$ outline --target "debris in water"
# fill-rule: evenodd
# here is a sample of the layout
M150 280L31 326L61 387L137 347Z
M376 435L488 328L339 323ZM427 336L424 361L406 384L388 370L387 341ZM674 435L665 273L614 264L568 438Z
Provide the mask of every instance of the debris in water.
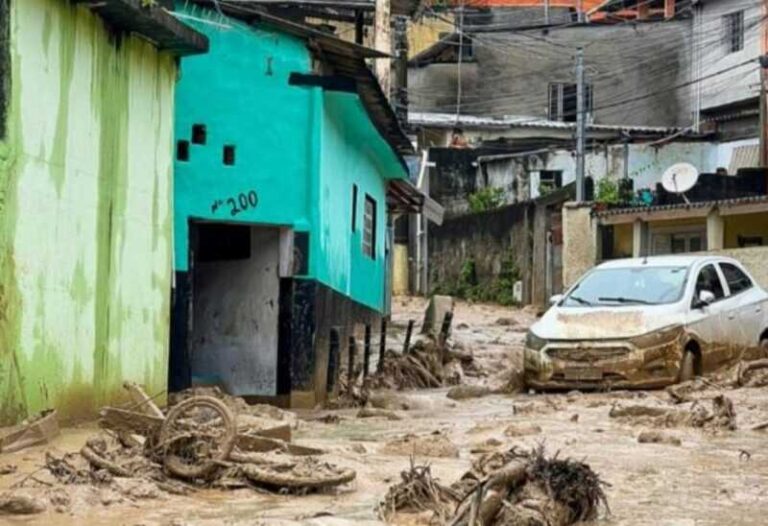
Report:
M33 446L47 443L59 434L60 430L58 425L57 414L56 410L47 410L27 419L20 424L7 430L4 435L0 436L0 452L5 453L9 453Z
M22 490L14 490L0 493L0 515L6 514L11 515L29 515L43 513L46 509L46 504L44 500L32 494L31 492Z
M518 437L538 434L542 432L542 428L538 425L534 424L512 424L507 427L504 431L504 435L508 437Z
M357 418L377 418L375 417L383 418L394 421L398 420L402 420L402 416L393 411L384 409L364 407L359 410L357 414Z
M545 457L543 445L529 452L519 454L515 449L501 456L507 463L475 481L474 487L464 497L450 522L451 526L490 525L533 525L564 526L596 518L601 504L608 508L604 489L605 484L587 464L571 460Z
M379 515L382 520L389 522L396 512L416 513L426 511L431 511L434 517L440 524L444 524L459 497L451 488L444 486L432 476L430 465L416 465L412 456L410 463L410 468L401 472L401 481L391 486L383 500L379 505Z
M386 443L380 452L384 454L421 457L448 457L457 458L459 455L459 448L454 444L444 435L440 433L424 436L418 436L411 434L406 435L400 438Z
M638 436L638 443L666 444L671 445L680 446L682 443L678 437L656 430L642 431Z
M485 386L475 385L460 385L450 388L446 395L449 398L455 400L460 400L483 397L492 393L491 389Z

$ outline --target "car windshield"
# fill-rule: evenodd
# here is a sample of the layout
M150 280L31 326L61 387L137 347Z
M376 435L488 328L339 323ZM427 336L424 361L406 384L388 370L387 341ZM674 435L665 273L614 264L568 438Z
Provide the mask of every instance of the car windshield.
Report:
M677 302L682 295L687 275L687 267L679 266L642 266L638 267L614 268L597 269L585 276L560 304L564 306L645 305L653 305Z

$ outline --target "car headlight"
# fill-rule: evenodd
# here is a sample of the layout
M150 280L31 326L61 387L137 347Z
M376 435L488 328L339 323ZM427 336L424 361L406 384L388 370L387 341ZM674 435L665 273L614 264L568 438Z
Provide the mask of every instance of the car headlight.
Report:
M665 327L661 329L653 331L631 338L630 341L633 345L639 349L647 348L669 343L673 341L682 334L682 325L677 324L671 326Z
M539 337L529 330L527 334L525 344L526 348L533 350L541 350L546 344L546 340Z

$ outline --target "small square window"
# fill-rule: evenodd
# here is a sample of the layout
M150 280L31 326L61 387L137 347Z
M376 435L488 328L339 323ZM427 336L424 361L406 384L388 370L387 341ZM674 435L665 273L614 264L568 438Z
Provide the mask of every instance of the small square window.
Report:
M189 161L190 155L190 145L189 141L185 140L178 140L177 143L176 158L180 161Z
M205 124L194 124L192 127L192 144L205 145L207 141L207 130Z
M375 259L376 239L376 212L377 204L375 200L367 194L365 197L365 202L363 240L363 253L373 259Z
M225 145L223 148L223 164L229 166L235 165L235 145Z

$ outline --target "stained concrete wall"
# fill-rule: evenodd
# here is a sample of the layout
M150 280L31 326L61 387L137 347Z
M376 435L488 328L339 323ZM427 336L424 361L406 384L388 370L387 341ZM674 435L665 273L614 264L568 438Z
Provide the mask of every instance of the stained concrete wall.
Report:
M195 299L193 332L191 338L191 363L193 384L223 386L228 393L238 396L275 396L277 387L278 320L280 287L278 274L279 256L279 229L251 227L251 259L198 263L195 269Z
M478 285L487 285L499 276L505 260L514 262L523 276L527 275L531 268L532 247L530 241L529 229L533 219L533 214L527 211L529 204L516 204L485 212L460 216L446 219L441 226L431 225L429 232L429 251L430 285L434 287L448 289L458 283L467 262L474 261ZM524 297L529 297L530 287L524 283Z
M459 70L461 74L462 84L461 106L473 98L478 88L477 81L479 75L478 64L473 62L463 63L460 70L455 63L441 64L434 64L422 67L409 67L408 74L408 91L409 111L429 111L449 113L455 113L457 109Z
M548 87L551 82L573 83L575 78L573 50L578 46L585 47L585 65L588 82L594 85L594 119L596 123L671 126L689 125L692 121L690 89L673 89L660 93L660 86L671 87L690 81L690 54L691 20L640 24L592 25L542 30L479 33L473 46L476 65L462 69L464 86L476 86L473 90L464 92L460 111L466 115L510 115L546 118L548 114ZM456 70L455 64L435 65L409 69L409 87L419 87L416 98L411 97L410 111L455 111L456 81L449 73ZM431 98L423 86L430 86L438 95ZM424 79L433 70L434 80ZM451 93L454 101L448 100Z
M563 287L566 289L575 283L583 274L597 263L598 258L597 227L591 216L591 204L583 205L576 203L566 203L562 208L563 239Z
M100 405L121 397L124 380L141 382L152 396L166 389L171 263L171 200L175 59L141 38L125 35L119 41L87 7L62 0L18 0L10 2L10 86L6 137L0 139L0 409L0 426L45 408L56 407L63 418L91 417Z

